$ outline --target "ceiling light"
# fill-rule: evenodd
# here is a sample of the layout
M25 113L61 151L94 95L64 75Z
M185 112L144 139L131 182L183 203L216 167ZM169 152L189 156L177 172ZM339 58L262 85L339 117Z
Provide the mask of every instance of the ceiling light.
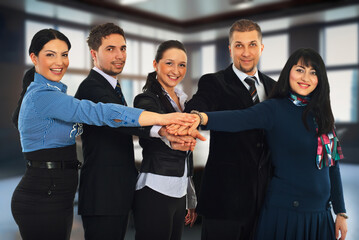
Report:
M129 5L138 3L148 1L146 0L119 0L120 4L125 5Z
M230 4L234 5L244 3L253 2L253 0L229 0Z

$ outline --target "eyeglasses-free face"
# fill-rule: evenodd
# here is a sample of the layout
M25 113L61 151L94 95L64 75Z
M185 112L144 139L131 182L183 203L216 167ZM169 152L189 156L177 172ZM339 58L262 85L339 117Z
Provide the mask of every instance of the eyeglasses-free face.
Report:
M54 39L45 44L44 46L37 56L33 53L30 54L30 57L35 67L36 72L51 81L59 82L62 78L66 71L68 67L69 63L68 52L69 54L68 45L63 41L58 39Z

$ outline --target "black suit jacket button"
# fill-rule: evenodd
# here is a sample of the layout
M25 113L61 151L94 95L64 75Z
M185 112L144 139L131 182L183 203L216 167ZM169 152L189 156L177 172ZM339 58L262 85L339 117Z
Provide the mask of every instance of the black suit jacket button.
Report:
M294 201L293 203L293 207L298 207L299 206L299 202L298 201Z

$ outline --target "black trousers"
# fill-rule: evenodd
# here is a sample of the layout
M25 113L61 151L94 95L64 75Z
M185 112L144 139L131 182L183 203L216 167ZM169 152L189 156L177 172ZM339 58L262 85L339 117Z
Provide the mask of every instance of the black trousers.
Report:
M125 234L127 229L128 221L128 213L127 215L101 216L81 216L83 224L85 235L85 240L122 240L125 238Z
M12 197L11 208L13 216L19 228L21 236L23 240L66 240L70 239L73 220L73 209L74 197L76 192L78 179L78 169L49 169L28 168L22 179L16 188Z
M178 198L169 197L153 190L147 187L145 187L135 192L134 207L134 220L136 233L134 238L137 240L147 240L151 239L162 240L180 240L182 235L184 224L184 219L186 211L186 197Z
M28 167L23 177L13 193L11 205L12 214L19 228L20 233L23 240L66 240L70 239L73 220L73 213L74 199L78 183L78 171L77 166L76 144L59 148L43 149L31 152L24 153L25 159L37 162L59 162L68 163L77 168L69 169L48 169L44 168Z
M255 227L252 222L244 224L238 221L229 220L215 219L207 218L202 216L202 225L201 240L217 240L221 239L230 240L249 240L253 239L254 235L254 231Z

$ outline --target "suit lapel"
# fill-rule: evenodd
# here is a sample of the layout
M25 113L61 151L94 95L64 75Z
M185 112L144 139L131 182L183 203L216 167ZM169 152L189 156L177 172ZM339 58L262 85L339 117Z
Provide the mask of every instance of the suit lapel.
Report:
M259 71L258 72L259 77L263 83L265 91L267 97L269 96L270 92L274 85L272 81L273 80L267 77L267 76L263 74Z
M225 70L224 75L224 79L229 81L225 83L229 85L226 86L228 92L232 92L230 93L235 96L236 100L242 108L246 108L251 106L253 105L253 101L247 89L242 82L234 72L232 68L232 64Z
M121 99L116 91L108 81L102 75L95 71L96 70L91 69L89 76L90 77L96 81L100 82L101 86L104 86L105 90L111 97L112 98L116 99L116 103L122 103L122 99Z

